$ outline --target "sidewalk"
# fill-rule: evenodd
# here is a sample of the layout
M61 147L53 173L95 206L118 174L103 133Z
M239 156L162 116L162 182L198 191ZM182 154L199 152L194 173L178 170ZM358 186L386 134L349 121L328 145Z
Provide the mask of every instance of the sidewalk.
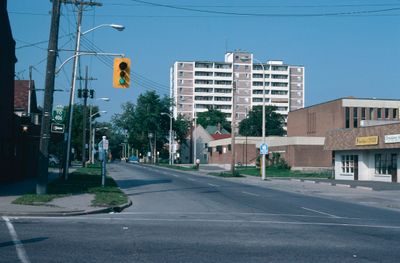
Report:
M124 206L118 207L94 207L90 205L94 197L92 194L83 194L67 196L68 197L57 198L45 205L26 205L12 204L13 201L22 195L35 192L36 186L36 179L29 179L24 181L0 185L0 216L69 216L89 214L110 212L118 209L122 210ZM49 172L49 181L56 179L59 175L53 172Z

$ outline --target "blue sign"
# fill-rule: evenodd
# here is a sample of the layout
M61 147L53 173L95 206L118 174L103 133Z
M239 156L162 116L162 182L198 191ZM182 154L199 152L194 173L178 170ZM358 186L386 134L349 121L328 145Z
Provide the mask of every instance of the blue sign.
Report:
M260 145L260 154L265 155L269 154L268 153L268 145L264 143Z

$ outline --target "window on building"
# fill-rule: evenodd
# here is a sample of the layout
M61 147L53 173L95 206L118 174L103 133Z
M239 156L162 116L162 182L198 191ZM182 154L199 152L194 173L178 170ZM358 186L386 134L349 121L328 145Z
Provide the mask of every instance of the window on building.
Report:
M361 120L366 120L366 108L361 108Z
M355 155L342 155L341 158L341 170L343 174L354 174L354 171Z
M370 118L368 119L373 120L374 118L374 108L369 108Z
M184 74L184 72L183 71L179 71L179 75L181 78Z
M353 127L356 128L358 127L358 108L353 108Z
M389 108L385 108L384 110L385 114L385 118L388 119L389 117Z
M350 110L347 106L345 109L345 128L350 128Z
M390 174L390 154L384 153L386 154L375 154L375 173L378 174Z
M393 119L397 119L398 117L398 109L393 109L392 117Z
M383 109L379 108L377 110L377 118L380 119L382 118L382 110Z

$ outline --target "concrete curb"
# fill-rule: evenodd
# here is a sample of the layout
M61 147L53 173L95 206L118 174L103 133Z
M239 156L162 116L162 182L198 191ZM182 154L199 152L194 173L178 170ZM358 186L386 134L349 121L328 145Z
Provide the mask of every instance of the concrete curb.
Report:
M0 211L0 216L15 216L13 217L21 216L25 216L40 217L42 216L53 217L74 216L96 214L114 212L118 212L118 213L122 211L126 208L132 205L132 201L130 199L127 203L117 206L108 207L88 210L82 210L62 211L58 211L50 212L52 211L44 212L6 212Z

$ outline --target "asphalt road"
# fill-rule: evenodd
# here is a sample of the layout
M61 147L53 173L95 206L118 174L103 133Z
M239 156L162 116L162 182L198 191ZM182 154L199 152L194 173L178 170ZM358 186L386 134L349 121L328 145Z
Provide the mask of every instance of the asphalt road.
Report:
M131 198L133 205L121 213L74 217L4 218L0 221L0 262L325 262L400 262L400 212L380 209L337 201L279 191L268 188L241 184L226 180L145 166L122 163L108 166L121 187Z

